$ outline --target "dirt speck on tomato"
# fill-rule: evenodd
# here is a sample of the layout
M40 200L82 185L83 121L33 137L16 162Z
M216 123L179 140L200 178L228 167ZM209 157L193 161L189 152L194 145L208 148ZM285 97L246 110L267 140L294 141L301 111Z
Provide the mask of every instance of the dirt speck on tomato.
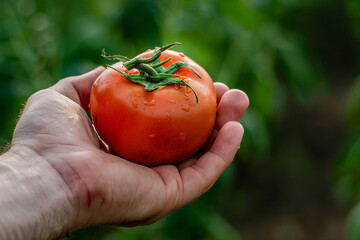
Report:
M182 131L179 135L180 139L183 141L187 140L186 139L186 136L184 132L183 134Z

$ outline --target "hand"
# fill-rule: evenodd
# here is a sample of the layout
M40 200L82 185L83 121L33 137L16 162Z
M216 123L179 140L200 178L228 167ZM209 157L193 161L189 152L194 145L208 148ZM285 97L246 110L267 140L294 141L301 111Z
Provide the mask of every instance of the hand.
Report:
M57 176L57 181L64 183L64 189L58 189L63 192L75 212L62 231L70 232L85 227L101 224L113 224L127 226L149 224L163 217L197 198L208 190L231 163L239 147L243 134L243 129L239 122L246 110L249 102L247 97L241 90L229 90L225 84L215 83L217 93L218 109L215 127L212 134L203 149L193 157L177 165L167 165L150 168L138 165L106 152L98 138L87 115L89 96L92 83L105 68L96 68L95 70L80 76L63 79L51 88L37 92L30 97L15 130L10 152L16 153L16 149L26 148L35 153L39 160L50 164Z

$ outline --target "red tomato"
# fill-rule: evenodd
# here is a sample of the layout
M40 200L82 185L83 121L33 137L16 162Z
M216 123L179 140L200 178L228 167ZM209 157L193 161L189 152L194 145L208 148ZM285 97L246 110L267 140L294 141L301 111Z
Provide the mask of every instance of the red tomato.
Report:
M195 62L183 54L172 50L167 50L162 52L159 59L163 61L173 58L163 65L164 70L175 62L183 62L194 68L183 67L173 73L181 76L176 78L182 79L190 85L198 96L198 104L194 92L187 86L176 84L171 84L150 92L144 90L144 86L130 81L122 74L109 67L103 72L93 84L90 97L90 108L94 125L100 137L120 156L130 161L147 166L175 163L190 157L199 150L208 138L213 128L217 109L215 88L211 78L207 72ZM140 70L134 69L128 70L124 67L124 63L120 61L111 67L132 75L138 75ZM155 51L151 50L141 54L135 58L150 58ZM199 74L201 78L196 75L193 70Z

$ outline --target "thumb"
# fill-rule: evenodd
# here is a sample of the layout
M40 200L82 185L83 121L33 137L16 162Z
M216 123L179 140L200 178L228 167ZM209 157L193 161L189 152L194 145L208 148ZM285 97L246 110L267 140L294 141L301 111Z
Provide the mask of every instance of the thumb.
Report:
M104 67L100 66L91 71L81 75L77 76L69 77L61 80L50 88L69 98L77 103L82 106L85 111L88 110L88 106L90 93L91 89L93 83L97 78L105 69Z

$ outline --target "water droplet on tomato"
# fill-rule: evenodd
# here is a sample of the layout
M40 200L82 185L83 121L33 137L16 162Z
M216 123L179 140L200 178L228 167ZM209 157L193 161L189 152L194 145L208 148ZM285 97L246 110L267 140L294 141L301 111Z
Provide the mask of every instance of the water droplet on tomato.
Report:
M182 141L185 141L186 139L185 133L180 133L179 136Z
M133 69L132 74L137 75L140 73L139 70L135 69Z
M152 138L155 137L155 133L153 133L151 134L147 135Z
M150 101L146 101L145 100L144 105L149 106L155 106L156 105L156 101L154 99Z
M132 104L134 108L137 108L138 104L138 103L136 98L132 98Z
M181 53L178 54L182 57L185 57L185 54L181 52Z
M91 107L90 102L88 105L89 110Z
M68 116L67 118L71 121L73 121L75 119L74 116Z
M190 110L190 108L188 104L183 104L181 109L186 112L189 112Z
M185 100L189 100L190 98L188 94L186 93L184 93L184 98Z
M185 77L184 81L185 83L189 83L189 79L186 79Z
M176 104L176 100L174 99L171 99L167 100L169 103Z
M142 94L138 92L134 94L136 95L134 96L140 97L141 95Z
M192 91L188 86L186 89L186 93L191 93Z

